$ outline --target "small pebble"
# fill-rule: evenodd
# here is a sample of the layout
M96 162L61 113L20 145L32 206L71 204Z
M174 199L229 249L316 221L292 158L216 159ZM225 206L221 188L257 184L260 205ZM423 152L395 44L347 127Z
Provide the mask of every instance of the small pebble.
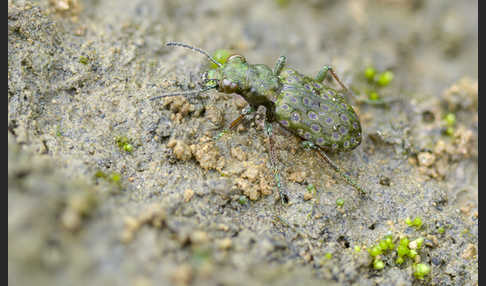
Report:
M194 191L191 189L186 189L184 192L184 202L189 202L193 196L194 195Z
M426 152L422 152L418 154L418 161L420 165L426 167L430 167L435 162L435 158L436 159L434 154Z

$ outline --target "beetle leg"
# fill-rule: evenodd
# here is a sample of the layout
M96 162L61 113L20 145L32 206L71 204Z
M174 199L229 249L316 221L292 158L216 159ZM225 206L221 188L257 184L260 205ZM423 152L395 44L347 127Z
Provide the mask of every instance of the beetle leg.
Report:
M214 140L218 140L219 139L224 135L228 133L241 123L245 117L255 111L250 105L248 105L242 110L240 114L236 119L232 121L229 127L230 128L225 129L218 134L214 137Z
M335 163L317 146L313 143L309 141L304 141L303 140L302 145L305 149L314 149L322 159L328 163L340 176L342 176L345 181L352 186L357 190L363 195L366 194L366 193L360 185L349 176Z
M280 56L275 65L273 70L273 74L276 76L278 76L284 67L286 63L286 57L284 56Z
M330 65L325 65L322 70L321 69L315 79L316 81L321 82L324 80L327 75L327 72L330 72L332 76L346 92L348 90L341 81Z
M282 204L287 204L289 200L287 194L284 190L280 174L280 172L277 165L277 160L274 147L274 138L273 134L272 125L268 120L264 119L264 125L265 135L267 136L269 144L269 154L271 166L273 171L274 177L279 193L280 198L282 202Z

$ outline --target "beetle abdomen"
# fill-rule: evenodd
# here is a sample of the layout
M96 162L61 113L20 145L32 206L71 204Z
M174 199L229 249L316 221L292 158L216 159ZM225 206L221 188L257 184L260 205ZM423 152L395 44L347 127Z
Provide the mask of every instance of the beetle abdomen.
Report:
M336 91L318 82L313 79L302 75L293 69L286 68L279 74L282 84L282 88L275 103L276 106L275 113L277 121L284 127L296 135L317 145L326 150L334 152L348 151L357 147L361 142L361 127L358 117L352 107L344 101L343 95Z

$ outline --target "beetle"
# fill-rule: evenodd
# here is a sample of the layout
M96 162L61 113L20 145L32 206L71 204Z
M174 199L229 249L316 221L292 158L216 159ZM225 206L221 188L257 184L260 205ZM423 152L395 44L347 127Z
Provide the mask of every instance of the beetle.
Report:
M273 69L263 64L249 64L243 55L232 55L223 63L218 62L204 50L180 42L169 42L165 45L183 47L201 53L218 67L202 73L202 89L182 92L167 93L151 98L153 100L170 96L182 95L186 96L197 95L212 89L229 94L235 93L240 95L247 101L248 105L234 121L228 127L215 138L236 127L249 114L255 111L258 107L263 105L267 111L264 120L264 130L269 142L269 156L279 194L283 203L288 202L288 196L284 190L276 160L272 125L275 121L281 126L303 140L302 147L312 149L351 185L362 194L366 193L362 187L358 184L327 156L326 152L338 153L355 149L361 142L361 124L355 111L345 100L343 92L334 89L322 83L329 72L346 93L347 89L338 77L331 66L325 65L319 72L315 78L308 77L291 68L285 66L286 62L286 56L280 56Z

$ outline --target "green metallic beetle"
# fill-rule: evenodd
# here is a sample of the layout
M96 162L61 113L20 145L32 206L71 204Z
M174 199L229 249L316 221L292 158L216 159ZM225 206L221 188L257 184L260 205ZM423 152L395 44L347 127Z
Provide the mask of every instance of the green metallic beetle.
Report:
M276 163L272 126L272 122L277 122L288 131L305 140L301 143L304 147L314 149L337 172L351 185L363 194L366 192L352 179L346 174L327 156L325 152L338 152L354 150L361 142L361 127L359 119L352 107L345 102L343 93L326 86L322 83L328 71L344 90L347 90L330 66L325 66L314 79L303 75L293 69L285 67L286 57L282 55L278 60L273 70L263 64L249 64L242 55L231 55L225 63L221 63L212 58L206 51L182 43L170 42L166 46L177 46L184 47L203 54L216 65L217 69L211 69L203 74L202 89L198 90L165 94L151 98L152 100L168 96L185 95L194 95L213 89L229 94L234 93L241 95L249 104L242 112L238 118L232 122L229 128L219 134L217 138L240 123L244 117L254 111L262 104L266 109L266 116L264 120L265 133L269 138L270 159L279 193L282 202L288 202L288 196L284 190Z

